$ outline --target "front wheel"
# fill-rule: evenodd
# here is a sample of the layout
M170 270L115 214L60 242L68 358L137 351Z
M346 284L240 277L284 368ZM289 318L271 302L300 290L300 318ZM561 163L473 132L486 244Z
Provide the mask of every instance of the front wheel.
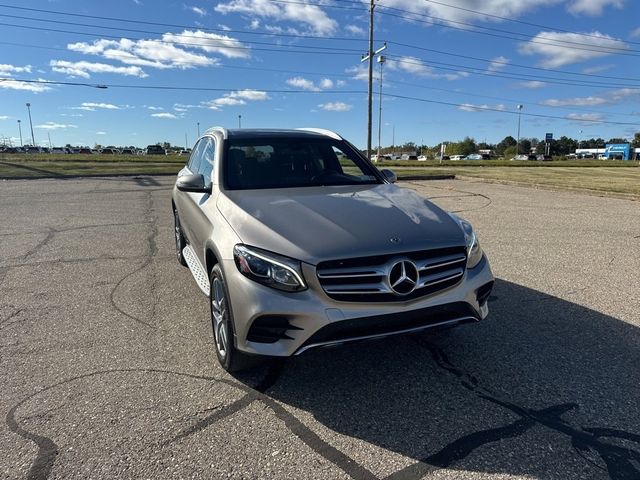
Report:
M216 353L219 362L223 369L229 372L236 372L250 367L255 364L255 360L237 349L234 344L233 335L233 320L226 284L223 273L219 265L215 265L212 270L210 277L210 295L211 317Z

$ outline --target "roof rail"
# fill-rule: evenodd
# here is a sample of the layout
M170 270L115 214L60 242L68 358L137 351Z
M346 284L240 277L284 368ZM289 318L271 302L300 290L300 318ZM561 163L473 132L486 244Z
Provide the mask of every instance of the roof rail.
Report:
M206 130L204 134L209 134L215 132L213 131L218 131L222 133L224 139L226 140L228 136L228 133L226 128L221 126L215 126Z
M295 130L306 131L307 131L320 134L325 135L337 140L343 140L343 138L338 134L332 131L327 129L317 128L308 127L306 128L298 128Z

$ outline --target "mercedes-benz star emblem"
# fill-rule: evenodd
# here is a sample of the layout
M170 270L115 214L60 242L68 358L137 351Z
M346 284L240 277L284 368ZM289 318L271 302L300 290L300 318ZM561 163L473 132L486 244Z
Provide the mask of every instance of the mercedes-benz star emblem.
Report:
M395 294L400 295L409 295L416 287L418 282L419 276L417 268L413 262L407 260L403 260L394 264L389 272L388 279L389 285Z

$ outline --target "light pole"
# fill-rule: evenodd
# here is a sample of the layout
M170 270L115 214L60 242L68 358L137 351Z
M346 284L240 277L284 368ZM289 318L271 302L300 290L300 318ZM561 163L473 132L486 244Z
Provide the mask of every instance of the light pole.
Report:
M517 105L518 113L518 120L517 139L516 152L516 156L519 155L519 149L520 129L521 111L523 107L522 103Z
M198 138L200 138L200 122L197 122L197 128Z
M19 129L20 144L21 148L23 146L23 142L21 128L21 121L19 118L17 121Z
M35 143L34 135L33 130L32 120L30 110L31 103L26 103L27 109L28 109L28 113L30 125L31 134L32 138L32 146L36 146Z
M382 108L382 101L383 79L383 66L386 59L385 55L378 55L377 60L380 65L379 93L379 108L378 131L378 140L377 161L380 161L381 157L381 142Z
M241 117L242 117L239 113L238 118L238 128L241 128Z

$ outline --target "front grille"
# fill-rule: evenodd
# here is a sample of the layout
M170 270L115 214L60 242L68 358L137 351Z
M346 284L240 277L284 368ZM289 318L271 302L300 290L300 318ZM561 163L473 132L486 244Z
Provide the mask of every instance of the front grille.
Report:
M362 302L384 302L409 300L433 294L448 288L460 282L464 274L467 260L465 247L454 247L442 249L419 251L400 254L384 255L320 262L316 270L318 279L325 293L330 297L339 301ZM419 272L415 287L408 295L400 295L393 290L389 281L389 277L392 267L401 260L410 260Z
M312 348L344 342L357 341L373 337L379 337L398 334L415 332L424 329L442 326L444 324L452 325L458 323L463 323L479 321L480 317L467 302L458 302L449 304L430 307L408 311L399 311L395 313L376 316L352 319L331 323L320 329L313 335L298 349L296 355Z

